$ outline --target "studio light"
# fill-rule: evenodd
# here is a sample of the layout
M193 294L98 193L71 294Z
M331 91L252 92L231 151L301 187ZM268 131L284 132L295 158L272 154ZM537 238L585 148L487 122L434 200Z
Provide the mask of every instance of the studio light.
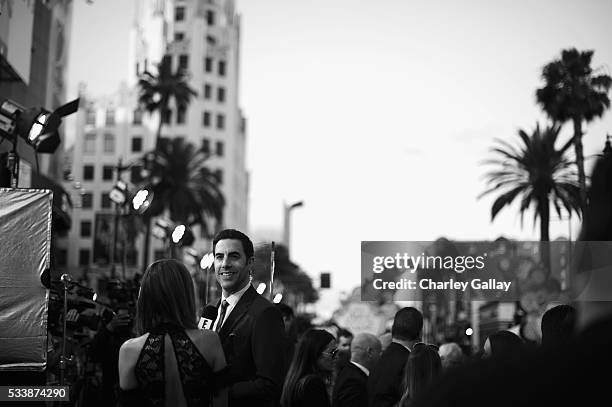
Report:
M177 225L174 229L172 233L172 240L175 244L179 242L183 237L186 229L185 225L180 224L182 225Z
M127 199L128 190L126 182L119 180L114 186L110 193L109 192L109 197L112 201L118 205L121 205L125 203Z
M60 125L63 117L70 115L78 110L79 99L76 99L58 108L52 113L43 108L25 108L13 101L6 99L0 106L0 134L6 137L11 138L16 142L15 135L21 137L39 153L53 153L58 147L61 141L58 131Z
M146 189L142 189L137 192L132 201L132 205L134 210L135 210L139 213L143 213L150 206L153 196L153 192Z
M284 296L280 293L277 293L274 297L272 302L276 304L280 303L283 297Z
M206 253L202 258L200 262L200 268L204 270L207 269L212 266L212 265L214 261L214 255L211 253Z
M266 284L262 282L261 284L260 282L256 290L258 294L262 295L265 291L266 287Z
M194 241L194 235L190 228L182 224L177 225L165 219L157 219L152 230L154 236L162 240L171 239L172 243L182 246L190 246Z

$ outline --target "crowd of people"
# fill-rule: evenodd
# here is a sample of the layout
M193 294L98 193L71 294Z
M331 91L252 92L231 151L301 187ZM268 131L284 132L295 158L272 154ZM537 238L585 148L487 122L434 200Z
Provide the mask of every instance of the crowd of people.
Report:
M253 244L244 233L231 229L220 232L213 241L214 269L222 294L210 317L213 321L209 330L197 330L193 287L183 264L173 260L163 260L152 264L144 274L137 306L137 327L141 336L125 341L119 353L119 400L122 405L172 406L281 406L386 407L468 405L581 405L585 400L605 395L607 375L600 368L608 368L612 308L607 300L582 302L578 310L569 305L559 305L547 311L541 320L542 344L536 348L526 346L520 337L509 331L499 331L488 336L479 357L466 357L459 346L453 343L438 345L422 343L423 315L414 307L401 308L395 315L389 338L360 333L354 336L343 328L333 333L323 327L295 330L290 326L295 322L292 310L285 306L275 306L258 294L251 285L250 267L253 261ZM612 157L597 163L592 179L590 202L586 209L580 241L612 240ZM597 253L580 267L603 268L612 265L612 253Z
M232 229L220 232L213 241L215 272L223 294L214 308L210 329L197 329L194 292L189 273L183 264L175 260L161 260L152 264L144 274L138 299L136 327L141 336L127 340L121 347L118 359L119 383L119 403L123 406L204 406L271 406L294 407L318 406L341 407L398 407L455 404L454 400L469 400L473 393L464 381L467 376L474 379L483 371L489 379L524 362L526 366L551 352L565 353L576 338L574 329L578 320L576 310L570 305L559 305L548 310L542 318L542 350L526 346L518 335L506 330L493 333L486 338L482 351L475 356L465 355L457 343L446 343L439 346L422 342L423 316L417 308L404 307L395 313L389 340L367 333L353 334L347 330L303 326L298 331L292 309L285 304L271 304L251 287L250 266L253 260L253 247L249 237ZM456 378L462 378L463 387L454 386ZM494 404L506 404L497 394Z
M431 344L423 342L423 316L417 308L405 307L396 312L390 332L377 336L367 333L353 333L339 327L314 327L299 317L286 304L272 304L251 286L254 249L250 238L238 230L225 229L213 238L214 271L221 290L221 299L197 311L193 282L185 264L173 259L158 260L149 266L140 280L134 315L118 312L102 322L89 350L103 366L104 382L101 405L139 406L322 407L400 407L483 405L578 405L607 396L607 369L612 358L608 350L612 337L612 302L603 300L578 302L576 307L565 304L550 308L543 316L541 323L542 344L528 347L518 335L506 330L491 333L483 343L482 351L468 356L457 343ZM581 241L612 241L612 156L598 163L592 177L591 200L584 214ZM585 256L576 273L594 293L611 292L612 252L598 251ZM584 269L600 270L599 274L587 274ZM79 317L71 312L66 318Z

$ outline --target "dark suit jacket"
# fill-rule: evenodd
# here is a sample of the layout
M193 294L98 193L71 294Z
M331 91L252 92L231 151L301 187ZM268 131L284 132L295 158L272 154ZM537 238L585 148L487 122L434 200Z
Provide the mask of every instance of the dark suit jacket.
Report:
M228 365L227 374L223 381L229 384L229 407L247 406L251 407L264 406L278 406L284 379L286 366L283 350L286 346L286 340L283 321L280 313L273 304L257 293L251 285L243 295L222 326L219 335Z
M332 407L368 407L367 381L367 377L365 373L352 363L349 362L340 372L336 380L332 398Z
M368 381L368 387L369 405L372 407L387 407L392 406L400 401L402 394L402 383L404 370L410 351L400 344L392 342L384 351L379 361L370 374Z

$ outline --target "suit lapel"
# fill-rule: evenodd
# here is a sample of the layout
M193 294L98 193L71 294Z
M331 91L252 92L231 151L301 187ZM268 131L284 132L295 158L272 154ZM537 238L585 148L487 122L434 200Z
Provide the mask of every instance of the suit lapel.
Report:
M222 326L219 332L219 336L223 339L227 337L232 330L234 326L247 312L251 304L254 300L258 294L251 285L245 292L231 312Z

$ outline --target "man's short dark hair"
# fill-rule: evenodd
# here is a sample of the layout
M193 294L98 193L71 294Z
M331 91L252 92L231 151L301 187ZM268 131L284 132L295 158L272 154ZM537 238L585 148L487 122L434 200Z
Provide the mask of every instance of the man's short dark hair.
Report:
M254 247L252 242L248 236L241 232L237 230L233 229L226 229L217 233L213 240L213 254L215 254L215 249L216 245L220 240L233 239L241 241L246 258L249 259L254 256Z
M289 319L294 317L294 312L292 308L286 304L282 303L277 303L275 304L276 308L280 311L282 317L285 318Z
M573 336L576 317L576 311L571 305L558 305L546 311L543 316L541 321L542 341L542 346L563 346L567 345Z
M420 336L423 325L423 317L420 311L412 307L406 307L399 310L395 315L391 332L394 339L406 340L410 340L410 341L418 339Z
M337 336L338 338L342 337L349 338L353 338L354 335L348 330L344 328L339 328Z

